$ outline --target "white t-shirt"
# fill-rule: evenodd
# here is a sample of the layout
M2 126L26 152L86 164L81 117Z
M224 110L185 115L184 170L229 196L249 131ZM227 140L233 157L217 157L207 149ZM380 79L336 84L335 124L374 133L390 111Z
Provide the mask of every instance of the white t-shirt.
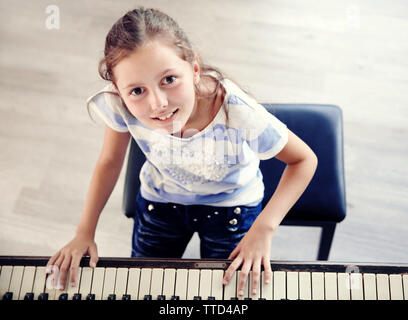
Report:
M280 121L230 80L224 79L222 84L226 92L224 102L227 106L229 122L227 128L224 108L221 107L215 118L207 127L188 138L182 138L158 132L146 127L127 111L111 84L87 99L89 107L97 113L109 127L120 132L130 132L148 160L144 164L139 175L141 183L141 193L144 198L151 201L177 203L185 205L198 204L221 206L257 205L263 198L264 188L261 172L259 168L259 161L272 158L284 148L288 139L288 131L286 125Z

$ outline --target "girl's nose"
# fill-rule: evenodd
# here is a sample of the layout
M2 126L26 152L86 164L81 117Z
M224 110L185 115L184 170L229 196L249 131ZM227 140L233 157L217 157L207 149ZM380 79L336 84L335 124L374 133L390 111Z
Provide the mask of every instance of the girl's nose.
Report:
M150 103L151 107L153 110L157 110L166 109L168 105L167 97L166 94L159 89L157 90L151 91Z

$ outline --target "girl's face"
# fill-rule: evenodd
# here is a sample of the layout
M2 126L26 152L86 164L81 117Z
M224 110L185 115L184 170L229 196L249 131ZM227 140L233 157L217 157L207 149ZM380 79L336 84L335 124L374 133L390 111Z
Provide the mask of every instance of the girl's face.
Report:
M131 114L146 126L154 130L159 130L164 133L171 134L184 131L189 122L197 113L194 81L198 81L199 71L198 60L192 64L180 58L175 49L163 42L157 41L151 41L136 50L117 64L113 70L116 81L116 87Z

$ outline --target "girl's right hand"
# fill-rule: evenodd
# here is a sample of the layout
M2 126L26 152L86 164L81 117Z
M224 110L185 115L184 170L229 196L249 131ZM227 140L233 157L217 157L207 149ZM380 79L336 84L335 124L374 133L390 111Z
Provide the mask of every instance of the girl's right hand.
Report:
M97 247L92 237L80 236L77 235L66 245L53 256L49 260L46 267L46 273L54 275L52 283L55 288L58 282L58 273L59 275L59 285L57 289L63 290L68 279L67 280L68 270L70 273L70 280L71 286L76 286L78 270L81 260L84 255L90 255L90 267L94 269L98 260Z

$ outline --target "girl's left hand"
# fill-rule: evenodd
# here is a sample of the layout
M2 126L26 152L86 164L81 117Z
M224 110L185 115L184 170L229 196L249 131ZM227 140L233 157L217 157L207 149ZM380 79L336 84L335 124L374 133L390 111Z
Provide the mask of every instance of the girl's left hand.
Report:
M273 233L259 222L256 220L249 230L229 256L228 259L234 259L225 273L223 280L223 284L226 285L230 280L235 272L239 267L242 264L240 275L238 282L237 289L238 295L242 297L244 294L244 287L251 269L252 267L252 282L250 288L252 295L256 295L256 290L260 281L261 269L262 263L264 267L264 284L270 283L271 279L270 252Z

